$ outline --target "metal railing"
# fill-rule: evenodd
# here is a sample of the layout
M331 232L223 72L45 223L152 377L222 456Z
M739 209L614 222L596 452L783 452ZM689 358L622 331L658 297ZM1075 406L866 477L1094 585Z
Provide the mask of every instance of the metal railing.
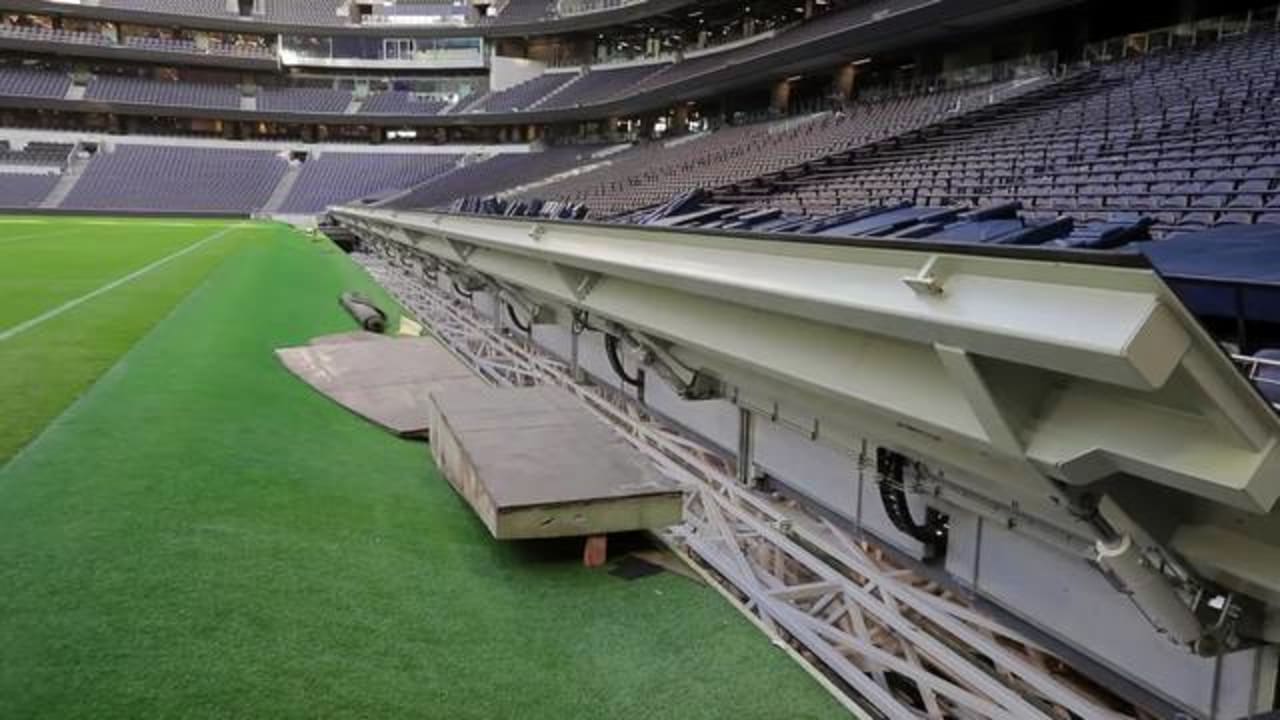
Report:
M1280 359L1272 359L1240 354L1232 354L1232 359L1238 364L1249 379L1265 393L1267 389L1273 389L1280 394ZM1280 411L1280 403L1272 402L1273 407ZM1271 371L1270 376L1264 375L1267 370Z
M857 95L860 101L878 101L987 84L993 84L993 93L988 102L996 102L1023 85L1017 81L1030 81L1054 76L1060 72L1059 57L1056 50L998 62L964 67L929 76L919 76L897 81L891 81L868 87L859 87Z
M624 7L641 4L648 0L558 0L555 7L557 13L561 16L568 16L588 14L618 9Z
M1159 52L1200 46L1264 29L1280 30L1280 5L1270 5L1265 7L1178 24L1112 38L1088 44L1084 48L1082 60L1088 64L1102 63Z

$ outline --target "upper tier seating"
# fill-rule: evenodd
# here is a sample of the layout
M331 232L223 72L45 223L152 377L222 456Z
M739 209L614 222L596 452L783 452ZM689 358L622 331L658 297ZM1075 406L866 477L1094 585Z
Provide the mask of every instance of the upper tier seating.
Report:
M272 48L248 44L209 43L207 49L201 48L194 40L141 36L131 36L124 39L124 46L151 51L203 54L264 59L273 59L275 54Z
M189 16L224 17L228 16L226 0L101 0L98 4L104 7L138 11Z
M99 152L89 163L69 195L61 204L61 208L124 211L197 211L250 212L263 207L286 170L286 161L269 151L133 145L120 145L112 152Z
M514 112L529 109L541 100L578 77L573 73L548 73L537 76L512 87L490 93L471 106L465 101L460 102L458 107L465 107L467 112Z
M270 22L285 24L316 25L339 25L346 21L338 15L338 10L345 0L260 0L259 4L264 12L263 18ZM99 4L105 7L164 14L224 18L237 16L229 11L225 0L100 0Z
M449 154L370 154L328 152L307 161L302 167L297 181L280 210L283 213L306 214L320 212L330 205L382 195L416 185L453 168L461 156Z
M1275 68L1280 56L1280 36L1268 31L1198 49L1163 53L1110 65L1080 82L1063 84L1063 90L1009 104L979 119L849 158L836 158L780 178L768 178L721 193L723 198L775 206L792 211L823 213L874 203L906 200L933 205L996 203L1017 200L1039 217L1064 215L1101 220L1116 216L1149 215L1157 220L1157 233L1199 228L1214 224L1259 222L1280 210L1280 91Z
M497 19L500 23L513 24L535 22L554 16L554 0L509 0L502 9Z
M323 113L343 113L353 99L349 91L326 88L309 88L305 87L285 88L260 87L258 93L258 109L263 111L278 112Z
M338 25L346 23L346 19L338 14L340 7L344 4L344 0L262 0L265 5L267 21L287 24L320 25Z
M0 23L0 37L6 37L19 38L24 40L108 46L112 44L111 39L99 33L87 32L80 32L31 26L23 26Z
M30 97L61 98L65 96L72 83L70 76L66 73L11 66L0 66L0 92L6 95Z
M93 78L88 84L85 95L85 99L149 105L230 109L239 108L241 94L239 88L234 85L162 80L121 76L101 75Z
M372 114L407 115L438 115L447 105L446 101L435 99L421 99L414 94L406 91L395 90L369 94L360 107L360 112Z
M661 72L668 67L663 64L648 64L616 69L599 69L591 70L583 74L557 94L549 98L539 107L544 108L570 108L582 105L597 104L625 95L635 86L647 78Z

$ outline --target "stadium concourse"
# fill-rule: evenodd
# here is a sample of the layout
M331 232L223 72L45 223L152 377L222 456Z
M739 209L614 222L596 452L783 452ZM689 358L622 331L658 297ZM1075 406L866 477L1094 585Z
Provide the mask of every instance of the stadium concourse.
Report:
M247 716L777 718L1243 718L1280 709L1280 5L1260 0L1116 5L1095 0L509 0L435 3L418 0L0 0L0 557L0 717Z

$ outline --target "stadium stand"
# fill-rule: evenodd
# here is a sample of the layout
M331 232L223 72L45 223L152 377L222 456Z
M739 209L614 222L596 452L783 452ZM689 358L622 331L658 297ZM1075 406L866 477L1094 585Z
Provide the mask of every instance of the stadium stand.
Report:
M550 97L540 106L546 108L566 108L600 103L629 94L633 87L645 79L665 69L666 64L646 64L638 66L610 69L605 66L600 69L589 70L570 83L560 92Z
M559 72L543 74L506 89L490 93L486 96L475 100L465 99L459 102L459 108L465 108L465 112L514 112L534 108L543 99L577 79L577 75L573 73Z
M12 148L7 141L0 141L0 165L35 166L61 167L66 165L68 157L74 147L73 143L41 142L37 141L29 142L20 150Z
M72 80L69 75L61 72L13 66L0 66L0 88L5 95L28 97L59 98L65 96Z
M289 87L281 88L263 87L258 90L258 109L262 111L319 113L343 113L352 100L351 92L327 88Z
M849 112L838 115L830 113L769 124L727 128L716 132L667 142L644 145L610 159L608 167L566 179L538 189L537 196L587 204L594 218L602 218L662 202L681 192L730 184L920 129L988 105L996 89L1005 90L1004 86L982 86L898 99L856 104ZM1026 94L1046 83L1019 83L1017 90Z
M43 174L8 172L0 165L0 208L13 208L17 209L38 207L57 183L59 178L56 174Z
M468 0L85 0L10 12L0 22L0 209L98 214L172 213L253 216L342 230L355 256L415 239L406 252L436 249L441 269L456 275L457 304L506 312L533 343L556 333L576 371L579 351L610 354L591 372L639 391L631 396L662 412L689 400L736 403L770 422L756 424L727 406L725 450L752 451L753 435L779 445L780 432L810 442L846 432L840 424L780 412L777 397L814 395L815 407L857 401L854 416L890 439L911 438L958 454L924 486L990 470L1010 475L1018 495L1050 491L1055 514L1042 524L1022 501L985 507L981 495L932 495L958 517L974 509L966 553L1032 519L1035 552L1065 551L1067 569L1101 560L1115 533L1134 531L1135 564L1172 582L1154 586L1160 606L1221 601L1219 634L1176 638L1188 664L1136 645L1150 663L1111 660L1111 642L1047 626L1045 653L1062 643L1101 676L1073 685L1091 697L1082 713L1049 708L1050 696L1018 674L987 664L941 683L899 685L910 674L953 671L935 652L922 663L851 652L829 658L869 662L867 687L924 706L893 717L985 717L983 692L1029 694L1001 716L1101 717L1089 708L1115 686L1166 694L1169 705L1214 720L1253 716L1254 705L1218 701L1249 686L1248 695L1274 695L1276 633L1178 549L1158 568L1153 552L1172 526L1143 533L1121 506L1137 497L1127 468L1098 444L1061 448L1049 435L1080 421L1062 398L1081 391L1119 431L1158 423L1128 422L1145 414L1146 393L1168 377L1187 402L1169 403L1171 420L1222 430L1196 494L1233 503L1221 516L1251 532L1273 490L1218 484L1214 472L1264 459L1254 420L1273 419L1249 386L1162 361L1188 352L1160 323L1200 318L1206 333L1178 333L1280 405L1280 10L1259 5L1228 15L1197 1L1119 13L1100 1L815 0L672 4L662 15L620 12L616 26L568 17L635 5L640 0L497 0L482 20ZM888 521L911 542L909 555L965 587L978 581L980 556L948 558L917 547L902 464L859 468L857 491L840 495L862 519L863 484L872 500L887 489L904 496ZM801 346L816 360L793 371L760 353L754 313L780 302L768 348ZM896 378L916 424L889 424L874 378ZM690 352L667 348L662 322L683 315ZM855 315L879 316L858 335L832 335L840 344L817 341ZM846 436L820 449L845 463L830 486L852 480ZM1141 462L1173 477L1159 438L1142 448ZM405 215L410 209L488 214L550 222ZM1139 618L1127 604L1096 628L1099 637ZM1094 489L1122 495L1113 515L1088 506ZM929 707L955 679L957 691L978 701ZM652 257L665 277L654 292L638 283ZM1054 363L1063 348L1085 372L1069 380ZM1050 577L1044 617L1059 610L1060 580ZM1035 462L1019 426L1044 430ZM848 382L835 348L868 374ZM699 369L722 353L733 369L719 376ZM1039 555L1017 560L1007 577L1018 583ZM936 436L933 402L957 423ZM645 364L654 374L653 394L629 372ZM1143 278L1133 294L1100 284ZM553 312L523 306L550 298L566 306ZM733 385L760 376L760 398ZM773 385L820 370L818 383ZM600 272L607 265L626 272L628 286ZM1202 403L1230 390L1234 407ZM887 619L906 621L887 594ZM1115 341L1103 350L1093 318ZM1028 491L1023 470L1045 475ZM1172 717L1162 706L1133 717Z
M500 8L497 20L503 23L512 24L531 23L554 16L554 2L550 0L509 0L506 4Z
M265 0L266 19L272 22L307 25L340 25L347 21L339 12L347 4L342 0Z
M227 4L222 0L102 0L98 3L104 7L145 12L202 17L228 17Z
M413 93L399 90L394 90L370 94L363 102L360 109L362 113L375 114L404 115L437 115L447 106L447 102L439 99L421 98Z
M1280 169L1280 154L1274 131L1280 112L1274 68L1280 48L1276 33L1266 32L1200 49L1156 55L1105 66L1063 92L1048 94L927 137L919 137L789 172L786 177L766 178L720 194L723 201L765 203L796 212L834 212L870 204L907 200L927 205L980 204L1018 200L1038 218L1067 214L1100 221L1117 214L1154 216L1160 231L1203 227L1222 222L1257 222L1269 207L1280 207L1274 192ZM763 188L774 195L751 195Z
M383 195L416 185L447 172L455 166L461 156L451 154L411 155L345 153L326 152L302 164L298 180L280 209L284 214L310 214L322 211L329 205Z
M382 206L401 209L443 207L458 198L484 194L493 191L497 177L504 186L513 187L551 177L568 171L590 161L590 155L599 148L588 146L548 148L541 152L503 154L462 165L447 173L442 174L385 201Z
M89 163L79 180L60 207L68 209L94 210L178 211L245 213L262 208L286 171L287 163L271 151L198 148L170 146L119 145L112 151L98 153Z
M97 75L89 81L85 94L86 99L145 105L225 109L239 109L241 94L239 88L233 85L166 80L108 75Z
M193 40L174 38L143 36L130 36L123 39L124 46L143 50L191 54L211 54L232 57L241 57L265 59L275 59L275 53L271 47L250 44L208 43L202 47ZM99 44L111 44L107 41Z
M68 43L103 46L109 46L113 44L110 38L98 33L70 31L61 29L30 26L23 26L0 23L0 37L29 40L34 41Z

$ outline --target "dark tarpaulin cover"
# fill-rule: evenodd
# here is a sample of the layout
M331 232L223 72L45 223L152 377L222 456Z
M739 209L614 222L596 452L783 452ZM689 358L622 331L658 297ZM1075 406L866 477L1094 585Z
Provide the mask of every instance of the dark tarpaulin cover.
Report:
M1142 244L1141 249L1155 268L1166 280L1193 313L1204 316L1234 318L1241 311L1247 320L1280 323L1280 225L1230 225Z

